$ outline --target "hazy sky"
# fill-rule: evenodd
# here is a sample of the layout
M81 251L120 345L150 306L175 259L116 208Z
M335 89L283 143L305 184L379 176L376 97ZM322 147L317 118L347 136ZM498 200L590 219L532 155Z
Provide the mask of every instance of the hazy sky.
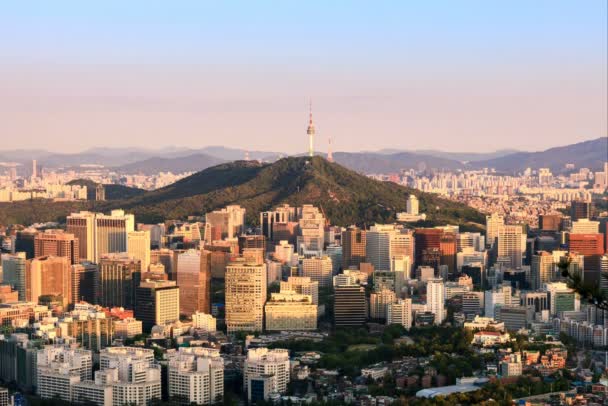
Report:
M312 98L318 132L317 149L325 151L330 134L336 151L389 148L485 151L502 148L541 149L607 135L607 0L397 1L133 1L8 1L0 3L0 149L39 148L72 152L95 146L201 146L214 145L293 152L306 150L307 99Z

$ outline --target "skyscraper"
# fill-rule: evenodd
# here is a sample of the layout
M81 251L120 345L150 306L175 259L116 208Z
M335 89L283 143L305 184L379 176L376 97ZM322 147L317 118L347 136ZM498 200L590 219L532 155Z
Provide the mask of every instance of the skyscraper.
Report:
M544 251L540 251L533 255L530 272L531 274L531 289L536 290L541 288L545 283L553 282L554 270L554 263L553 256L548 252Z
M48 256L66 257L70 262L70 264L78 264L80 261L80 257L79 240L73 234L67 233L61 230L47 230L36 234L34 241L34 252L35 257Z
M26 264L26 252L18 252L15 254L2 254L1 257L3 283L10 285L15 290L18 292L18 297L19 301L26 301L27 291Z
M358 268L361 262L365 262L366 258L366 231L355 226L351 226L342 233L342 265L343 269L348 269L352 267Z
M51 296L60 297L62 305L66 306L71 302L72 298L70 269L70 264L67 258L63 257L46 256L36 258L27 262L26 276L27 286L26 296L27 300L34 302L38 302L40 296L50 295Z
M365 292L365 288L357 284L358 285L343 285L335 287L334 296L334 323L336 327L359 327L364 324L367 316L367 304Z
M96 294L98 290L99 278L99 270L97 265L89 262L71 265L72 303L77 303L80 301L85 301L89 303L95 303L96 299Z
M94 262L98 263L102 255L110 253L118 253L127 252L127 237L128 233L134 231L134 218L133 214L127 214L122 210L112 210L110 215L106 215L98 213L95 217L95 244L94 248L95 252L94 256L95 260Z
M589 219L591 216L591 204L589 201L577 200L573 200L571 203L570 212L570 216L573 222L582 219Z
M211 267L211 252L205 250L201 251L192 249L178 254L177 267L177 284L180 288L180 314L190 316L198 311L209 314L211 310L210 301Z
M486 244L491 247L494 246L498 237L498 232L501 227L504 226L504 217L496 213L492 213L492 214L486 217Z
M144 331L149 332L154 325L165 325L166 323L178 321L179 317L180 299L179 288L174 281L152 280L145 280L140 283L136 290L136 302L134 314L136 319L142 321L142 326Z
M331 258L327 256L322 257L304 258L301 263L302 268L301 276L308 277L313 281L319 282L319 288L326 288L330 287L332 283L333 269Z
M134 309L135 305L135 291L141 280L141 265L140 261L132 259L128 255L124 254L107 254L101 257L99 265L99 280L98 303L103 306L108 307L123 307L129 309Z
M72 213L66 220L66 228L67 232L72 234L79 240L79 256L80 260L95 261L95 219L96 213L82 211L78 213Z
M127 253L133 258L141 262L141 268L142 272L147 272L150 262L150 250L151 244L149 231L131 231L127 233Z
M267 286L266 275L266 264L250 264L243 258L237 258L236 260L228 264L226 268L225 283L225 305L227 332L230 333L238 331L263 331L263 325L264 305L266 301L266 291Z
M498 261L503 264L512 268L521 268L523 256L522 254L525 250L525 240L521 237L525 238L525 234L523 234L521 225L505 225L498 229Z

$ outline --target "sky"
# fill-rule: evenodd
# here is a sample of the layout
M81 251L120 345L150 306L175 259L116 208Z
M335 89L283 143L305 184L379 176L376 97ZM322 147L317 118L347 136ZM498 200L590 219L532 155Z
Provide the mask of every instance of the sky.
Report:
M395 1L157 1L153 0L45 1L4 1L0 6L0 150L30 147L72 153L93 147L201 147L212 145L294 153L307 150L308 100L312 102L317 133L316 150L326 151L329 136L335 151L375 150L385 148L461 151L490 151L505 148L535 151L608 135L607 1L603 0Z

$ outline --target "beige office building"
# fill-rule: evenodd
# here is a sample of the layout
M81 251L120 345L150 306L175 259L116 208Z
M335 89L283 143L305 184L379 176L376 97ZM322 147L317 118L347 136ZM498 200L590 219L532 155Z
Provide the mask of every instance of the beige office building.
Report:
M230 333L238 331L263 331L263 324L264 307L267 293L266 268L266 264L248 264L244 258L238 258L237 260L229 263L226 268L225 285L225 307L227 331Z

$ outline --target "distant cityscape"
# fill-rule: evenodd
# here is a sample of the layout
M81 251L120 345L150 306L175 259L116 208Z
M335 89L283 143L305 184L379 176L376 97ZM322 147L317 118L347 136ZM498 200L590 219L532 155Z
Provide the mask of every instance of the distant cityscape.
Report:
M159 223L142 223L125 210L72 212L56 223L2 225L1 231L0 340L0 379L9 389L0 389L0 405L45 401L103 405L202 404L245 402L252 404L419 404L441 398L471 402L500 390L508 402L532 396L547 402L603 401L607 386L598 374L607 367L608 321L605 311L584 299L572 285L572 277L608 292L608 208L606 204L608 164L598 171L566 163L556 175L548 168L530 168L512 176L489 168L478 170L405 169L397 173L367 174L378 182L390 182L467 205L485 214L485 230L474 231L451 224L424 226L427 217L416 194L408 194L405 211L394 213L395 224L334 225L321 206L284 204L254 214L255 221L247 223L246 209L238 204ZM51 205L61 201L106 200L106 187L113 184L155 190L189 177L192 173L132 175L94 166L67 170L44 168L33 161L30 176L17 176L15 166L8 166L0 179L0 200L16 205L43 198ZM311 116L308 131L311 164L315 131Z

